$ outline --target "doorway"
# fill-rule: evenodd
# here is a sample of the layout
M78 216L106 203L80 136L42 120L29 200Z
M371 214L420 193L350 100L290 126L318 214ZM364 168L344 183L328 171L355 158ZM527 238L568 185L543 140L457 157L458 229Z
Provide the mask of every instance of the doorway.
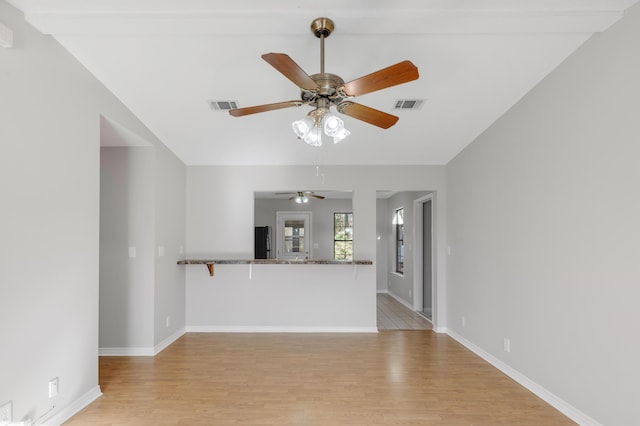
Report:
M307 260L311 258L311 246L312 242L311 235L311 212L282 212L280 211L276 213L276 253L277 259L292 260Z
M415 240L414 263L414 292L416 296L413 302L413 306L414 310L424 317L433 322L435 313L434 298L434 293L435 271L433 259L434 259L434 242L435 238L434 234L433 193L414 199L414 222L415 226L414 235Z

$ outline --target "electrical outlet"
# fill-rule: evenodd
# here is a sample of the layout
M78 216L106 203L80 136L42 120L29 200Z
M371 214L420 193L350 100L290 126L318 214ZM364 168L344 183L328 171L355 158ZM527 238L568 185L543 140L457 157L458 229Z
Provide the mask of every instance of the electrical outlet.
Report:
M466 328L466 320L465 316L462 316L461 319L461 323L463 328Z
M0 423L1 423L8 422L6 423L12 422L12 401L10 401L0 406Z
M409 290L409 296L412 297L412 290Z
M50 380L49 383L49 398L52 398L58 395L59 385L59 378L57 377L55 378Z
M166 318L166 326L168 329L171 325L171 318L172 317L168 316Z

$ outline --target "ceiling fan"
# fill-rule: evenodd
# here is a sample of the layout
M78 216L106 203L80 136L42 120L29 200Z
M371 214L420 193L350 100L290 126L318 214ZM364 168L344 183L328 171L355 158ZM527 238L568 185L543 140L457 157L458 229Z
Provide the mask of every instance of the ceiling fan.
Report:
M309 196L318 199L325 199L325 196L317 195L312 192L306 191L298 191L296 192L279 192L274 194L279 195L293 195L288 200L295 200L295 202L299 204L306 203L309 201Z
M329 112L330 106L335 106L338 112L384 129L391 127L398 121L398 117L370 107L350 101L355 97L418 79L418 69L413 63L407 60L345 83L340 76L324 72L324 40L333 32L334 24L329 18L320 17L311 22L311 32L321 40L321 62L320 73L309 75L284 53L267 53L261 57L301 89L301 99L228 110L230 114L235 117L292 107L307 105L314 107L307 118L293 123L294 130L299 137L311 145L319 146L321 142L316 140L312 133L315 128L320 139L320 129L324 130L325 134L334 137L334 143L345 138L349 133L343 126L342 120Z

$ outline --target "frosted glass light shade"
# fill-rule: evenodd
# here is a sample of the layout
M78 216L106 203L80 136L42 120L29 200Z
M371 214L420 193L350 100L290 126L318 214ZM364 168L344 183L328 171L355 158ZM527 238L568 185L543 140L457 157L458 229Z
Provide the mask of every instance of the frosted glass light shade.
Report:
M320 128L320 127L315 126L311 128L311 129L303 139L305 142L311 146L318 147L322 145L322 136L321 138L322 132Z
M344 129L344 122L338 117L332 114L326 113L322 119L322 124L324 132L328 136L334 136L342 130Z
M333 136L333 140L334 144L336 144L343 140L350 135L350 132L346 129L343 127L341 130L334 135Z
M292 127L298 138L303 139L306 137L314 126L314 123L312 119L308 117L303 118L305 119L295 121L292 123Z

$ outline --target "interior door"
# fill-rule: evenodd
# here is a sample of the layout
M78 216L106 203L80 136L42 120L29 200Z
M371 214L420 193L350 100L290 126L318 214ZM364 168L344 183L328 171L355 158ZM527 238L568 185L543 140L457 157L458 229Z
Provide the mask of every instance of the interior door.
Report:
M306 260L311 258L311 249L312 245L311 236L311 212L277 212L276 222L277 226L277 258L285 260Z

